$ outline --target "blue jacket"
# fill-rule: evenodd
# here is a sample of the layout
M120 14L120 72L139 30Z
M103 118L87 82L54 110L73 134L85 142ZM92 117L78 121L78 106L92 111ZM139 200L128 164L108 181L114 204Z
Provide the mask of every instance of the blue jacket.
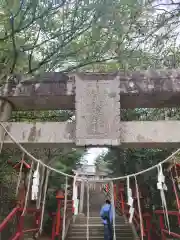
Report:
M101 217L103 222L103 224L106 224L104 225L108 224L107 220L105 220L102 218L103 214L104 212L108 212L109 210L109 215L110 223L112 223L113 219L113 215L112 206L109 204L104 204L101 209L100 214Z

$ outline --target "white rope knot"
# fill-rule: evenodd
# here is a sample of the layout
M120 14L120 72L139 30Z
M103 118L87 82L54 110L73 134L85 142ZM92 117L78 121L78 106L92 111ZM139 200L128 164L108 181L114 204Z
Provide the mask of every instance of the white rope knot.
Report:
M162 204L164 214L165 224L168 229L170 235L170 225L168 213L166 200L165 196L164 191L167 191L168 190L166 185L165 182L165 177L163 173L162 166L163 165L159 164L157 165L158 175L157 189L160 190L160 193Z
M46 178L44 186L44 190L43 201L41 215L41 220L40 224L39 233L41 234L43 229L44 215L45 210L46 198L47 193L48 183L50 172L49 168L48 170L47 168L46 177Z
M128 204L130 206L129 211L130 216L129 217L129 223L132 223L132 221L134 214L135 209L134 209L133 205L134 199L132 197L132 189L130 187L130 181L128 180L130 180L128 176L127 178L127 190Z
M37 166L37 167L35 171L34 170L33 178L32 193L31 199L34 200L38 200L39 188L39 183L40 179L39 168L40 164L38 161Z
M141 236L141 240L145 239L144 238L144 235L143 222L142 214L140 201L140 197L138 184L136 176L134 174L135 181L136 191L137 197L138 207L140 222L140 226Z
M38 197L36 204L37 209L40 209L41 205L42 195L43 191L42 191L45 175L45 168L42 164L42 171L40 184L39 188Z

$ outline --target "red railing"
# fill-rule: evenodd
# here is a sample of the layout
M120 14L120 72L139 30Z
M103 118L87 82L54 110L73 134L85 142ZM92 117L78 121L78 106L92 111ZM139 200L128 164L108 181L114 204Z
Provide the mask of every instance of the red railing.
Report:
M180 239L180 233L170 232L166 228L164 222L164 214L163 210L157 210L151 214L142 212L143 226L143 233L144 239L151 240L157 240L155 239L162 240L166 240L166 236L174 237L175 238ZM125 215L128 219L129 217L129 206L124 200L124 192L120 190L119 197L117 197L116 187L115 189L114 187L114 195L115 202L116 212L121 215ZM135 208L134 216L133 217L132 222L135 228L137 233L140 233L140 219L138 209ZM172 216L177 217L177 221L179 228L180 226L180 212L178 211L168 211L168 216L170 217ZM159 218L159 224L155 223L153 223L153 218L156 214L156 217L158 214ZM106 185L106 189L104 189L105 192L111 200L111 195L108 188L108 185Z
M180 234L171 231L170 233L166 228L164 222L164 211L162 210L156 210L154 213L159 216L159 226L155 226L152 222L152 215L148 213L144 213L142 214L143 220L143 224L144 238L145 236L147 240L152 240L159 239L166 240L166 236L170 236L175 238L180 239ZM133 223L137 232L139 232L140 228L140 224L139 223L140 221L138 211L135 209L133 220ZM168 211L168 216L176 216L177 218L177 222L179 223L178 218L179 220L180 214L178 211ZM124 213L128 218L129 216L129 208L128 204L124 203L122 204L126 207L124 209ZM158 228L160 229L161 236L160 238L160 234L158 232Z
M156 209L155 214L159 216L159 221L161 234L161 238L162 240L166 240L166 237L167 235L175 238L180 239L180 234L173 232L170 231L170 233L168 229L166 229L166 227L164 223L164 211L162 210L157 210ZM179 220L180 214L180 212L176 211L168 211L168 216L175 216L177 217L177 221L179 224L178 218ZM180 225L179 226L180 228Z
M55 238L61 236L62 232L63 220L64 202L64 201L62 198L59 204L58 203L59 207L56 213L51 213L50 215L52 218L52 231L51 240L55 240ZM65 223L66 223L65 235L66 235L73 215L73 209L72 200L67 200L66 213Z
M32 235L34 235L39 232L41 210L39 210L31 208L27 208L26 211L26 215L33 214L35 218L33 222L34 223L32 228L26 229L25 228L25 218L26 217L22 216L23 209L16 206L4 220L0 225L0 234L1 234L3 230L8 228L8 224L15 218L16 218L17 225L15 229L15 231L10 238L5 240L21 240L25 233L32 233ZM62 232L63 221L64 201L64 199L58 199L58 205L57 212L55 213L51 213L50 215L52 218L52 232L51 239L54 240L57 236L61 236ZM66 211L66 227L65 232L67 233L68 228L73 215L73 211L72 200L68 200L67 202Z
M116 194L114 190L114 195L115 195L114 199L116 200L115 202L116 212L117 214L127 216L125 217L129 218L129 205L124 201L124 197L121 191L118 199L117 194ZM146 225L146 230L144 227L144 221L143 224L143 234L145 237L147 233L148 239L149 240L151 240L150 235L150 229L149 229L151 226L150 221L150 217L147 213L146 215L143 215L143 220L145 221ZM137 210L138 209L135 209L134 214L132 221L133 224L135 228L137 233L140 232L140 219L139 214ZM107 193L107 186L105 191L106 193L110 198L111 200L111 195L109 191ZM119 199L120 197L120 201Z
M15 233L11 236L10 240L20 240L23 236L25 233L30 232L33 234L34 234L39 231L40 217L40 210L34 209L28 209L26 210L26 214L34 214L35 218L36 222L35 220L34 228L28 229L24 229L24 216L21 216L23 209L21 208L15 207L10 213L4 220L0 225L0 234L5 229L14 217L17 218L17 229Z
M143 227L143 233L144 239L151 240L156 240L156 239L160 240L160 233L158 233L158 226L156 226L153 222L152 223L153 215L147 212L148 213L142 213ZM136 208L134 214L132 221L137 233L140 233L140 220L139 213ZM125 207L125 209L124 213L128 219L129 217L129 205L127 203L123 203ZM164 240L163 237L162 240ZM173 236L172 234L171 236Z
M140 219L138 211L135 209L134 214L132 221L133 224L137 232L139 232L140 228ZM123 203L124 209L121 207L120 209L121 213L127 217L128 219L129 217L129 206L128 204L124 202L120 202L121 206L122 206ZM145 235L145 229L144 231L144 237ZM144 224L143 227L144 229ZM123 209L123 213L122 211Z
M156 209L155 214L159 216L159 226L155 226L152 222L152 215L148 213L144 213L142 214L143 220L143 226L144 238L145 236L147 240L152 240L159 239L166 240L166 236L170 236L175 238L180 239L180 234L173 232L169 232L168 229L166 229L164 222L164 214L163 210L157 210ZM137 210L135 209L133 220L133 223L137 232L141 231L140 230L140 223L139 214ZM177 218L177 222L179 223L178 218L179 220L180 214L180 212L176 211L168 211L168 216L176 216ZM124 213L127 217L128 219L129 215L129 208L128 204L123 202L124 208ZM160 234L158 234L158 228L160 229L161 237L160 239ZM122 204L121 201L120 204ZM121 208L122 210L122 205Z

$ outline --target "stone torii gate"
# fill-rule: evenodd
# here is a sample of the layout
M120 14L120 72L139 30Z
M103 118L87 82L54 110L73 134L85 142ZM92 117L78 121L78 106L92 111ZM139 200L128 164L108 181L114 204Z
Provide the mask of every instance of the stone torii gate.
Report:
M60 73L44 73L44 74L25 81L12 80L4 85L0 87L0 121L4 121L10 132L16 139L20 143L27 147L39 148L48 146L48 148L61 146L64 144L80 146L109 146L134 147L166 147L170 145L179 145L180 141L180 121L133 121L127 122L121 121L121 109L134 108L150 108L175 107L180 105L180 70L176 69L166 70L156 70L140 71L124 73L120 72L114 73L73 73L68 75ZM11 115L12 110L20 110L24 111L33 110L55 110L53 109L68 110L75 110L75 121L59 122L32 123L20 122L8 122ZM8 136L5 136L5 147L10 147L14 146ZM4 137L4 132L0 128L0 142Z

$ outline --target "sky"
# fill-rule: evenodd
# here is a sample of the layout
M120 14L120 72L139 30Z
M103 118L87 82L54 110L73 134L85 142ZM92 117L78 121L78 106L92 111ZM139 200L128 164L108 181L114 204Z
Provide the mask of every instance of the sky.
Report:
M94 164L95 163L95 159L101 154L105 151L109 150L106 148L91 148L88 150L88 154L83 158L88 161L86 162L90 165Z

